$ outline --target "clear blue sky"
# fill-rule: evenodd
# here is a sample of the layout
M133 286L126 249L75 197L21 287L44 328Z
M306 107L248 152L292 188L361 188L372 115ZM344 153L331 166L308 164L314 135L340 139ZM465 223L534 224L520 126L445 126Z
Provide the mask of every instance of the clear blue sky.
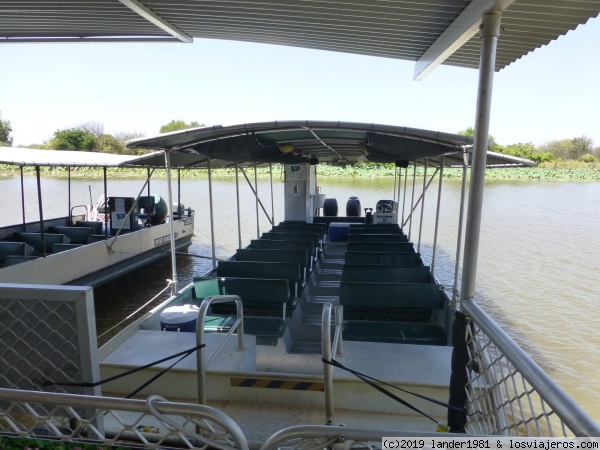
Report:
M212 40L198 40L193 44L1 44L0 53L3 64L0 74L0 111L4 120L11 120L15 145L26 145L51 139L54 131L92 121L102 123L106 133L137 131L147 135L157 134L160 126L174 119L197 121L210 125L292 119L337 120L388 124L455 132L473 125L476 96L477 70L441 66L421 82L412 81L414 66L412 62L275 46ZM502 145L520 142L532 142L538 146L548 141L585 135L593 139L595 146L600 146L600 19L593 20L524 58L495 75L491 133Z

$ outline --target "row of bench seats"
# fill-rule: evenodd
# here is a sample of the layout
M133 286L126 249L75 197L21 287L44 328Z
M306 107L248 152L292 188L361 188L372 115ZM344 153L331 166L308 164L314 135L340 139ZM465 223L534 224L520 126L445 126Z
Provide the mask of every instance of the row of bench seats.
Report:
M397 225L375 226L370 225L358 226L350 225L349 230L347 249L340 288L340 303L344 308L344 339L377 342L421 344L426 345L447 345L447 335L443 328L431 322L434 310L440 310L444 308L445 295L440 286L435 284L429 267L425 266L420 256Z
M35 259L43 255L44 253L49 254L57 253L75 248L84 245L106 239L102 233L102 222L96 222L78 221L76 226L50 226L45 232L42 240L42 232L18 232L13 234L12 241L0 241L0 267L4 267Z

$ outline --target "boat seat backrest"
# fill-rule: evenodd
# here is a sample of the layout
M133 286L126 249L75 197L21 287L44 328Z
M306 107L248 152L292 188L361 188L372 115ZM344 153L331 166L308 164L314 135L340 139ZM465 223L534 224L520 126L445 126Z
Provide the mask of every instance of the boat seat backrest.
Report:
M76 221L76 226L79 227L86 227L91 228L93 229L92 234L102 234L102 228L103 223L98 221Z
M388 227L384 228L380 228L377 226L370 227L372 226L357 227L349 226L349 235L359 235L364 234L368 235L373 234L403 235L405 235L400 228L394 228Z
M4 267L8 267L9 266L14 265L33 260L37 259L41 256L31 256L15 255L6 255L4 263Z
M81 247L84 244L62 244L58 243L60 244L54 244L52 248L52 253L61 253L59 252L70 250Z
M430 345L443 346L447 345L448 340L447 335L443 328L438 325L429 323L399 322L395 322L373 321L369 322L361 321L346 321L343 326L343 339L347 341L380 342L378 343L396 343L422 345Z
M265 239L259 239L257 240L251 240L250 245L246 248L253 249L265 249L288 250L303 250L307 252L310 257L314 257L315 253L315 248L312 242L306 241L288 241Z
M89 236L95 230L90 227L79 227L57 226L52 226L47 229L51 233L63 234L70 239L70 243L75 244L87 244Z
M431 272L429 266L386 266L370 264L354 264L352 265L344 265L342 268L342 282L348 281L363 282L396 283L428 283L432 282Z
M291 233L289 234L298 233L314 233L318 235L320 240L322 240L324 236L324 231L322 228L297 226L286 225L282 226L278 225L273 227L271 231L276 232Z
M266 232L262 234L261 239L281 240L298 241L307 241L312 242L315 247L319 245L320 238L317 233L300 233L296 232L292 233L280 232Z
M342 282L340 286L340 303L344 308L344 318L350 320L376 320L422 322L430 322L433 310L443 308L445 299L444 293L437 284L387 283Z
M6 242L2 241L0 244L0 266L4 265L5 258L8 256L29 256L33 251L33 247L24 242Z
M287 311L291 312L297 304L290 296L289 282L284 279L267 279L226 277L216 278L196 277L194 281L194 295L196 299L203 299L212 295L238 295L242 301L245 314L260 315L281 315L285 303ZM235 314L235 304L220 304L212 306L212 313Z
M219 277L252 278L271 279L282 279L288 281L290 293L295 297L299 294L299 285L301 281L301 275L300 264L296 263L283 262L227 261L220 261L217 267L216 274Z
M307 250L288 250L266 249L238 249L236 252L236 261L252 261L275 262L292 262L299 263L302 268L309 267L310 262Z
M349 233L348 238L348 242L378 243L382 242L386 243L399 242L408 242L407 236L400 234L357 234Z
M40 253L43 251L42 244L42 234L33 232L23 232L19 233L16 233L16 238L32 246L36 251ZM45 248L47 253L51 253L53 244L62 243L70 243L70 239L63 234L49 233L44 233Z
M88 244L89 244L106 240L106 236L104 234L90 234L88 238Z
M345 264L348 265L365 264L370 265L401 266L413 265L424 266L423 262L419 253L413 252L394 253L388 252L353 252L345 252Z
M414 252L414 246L412 242L372 242L368 243L360 242L348 242L346 249L348 251L377 252Z

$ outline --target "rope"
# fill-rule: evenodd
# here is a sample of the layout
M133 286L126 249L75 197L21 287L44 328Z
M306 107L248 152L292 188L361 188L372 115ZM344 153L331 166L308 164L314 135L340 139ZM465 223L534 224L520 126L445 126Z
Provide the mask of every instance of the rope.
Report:
M107 330L102 333L97 339L100 339L113 330L121 325L139 312L148 305L154 301L168 289L169 289L173 282L172 280L167 280L168 282L167 286L163 289L156 295L150 300L136 310L124 319L119 322Z
M466 409L445 403L435 399L413 392L407 390L367 375L346 367L334 359L329 361L322 359L323 362L351 373L372 387L376 389L385 395L393 399L414 411L428 418L437 424L440 424L437 420L423 412L406 401L397 396L391 392L376 384L375 382L401 391L419 398L449 409L456 410L466 414Z
M42 387L57 386L88 387L95 387L107 383L146 369L161 363L181 356L182 357L168 368L164 370L158 375L153 377L150 382L151 382L167 371L184 358L201 348L205 347L205 344L201 344L192 348L147 364L114 376L94 383L54 382L53 381L44 379L41 383ZM148 382L127 397L132 396L144 387L145 387L150 383Z

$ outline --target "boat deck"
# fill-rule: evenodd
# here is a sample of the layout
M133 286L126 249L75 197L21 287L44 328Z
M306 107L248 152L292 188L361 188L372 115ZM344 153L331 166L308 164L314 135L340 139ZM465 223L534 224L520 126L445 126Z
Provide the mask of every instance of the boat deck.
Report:
M338 304L345 243L326 242L323 253L305 289L294 317L288 319L288 334L274 345L263 345L253 336L245 336L245 350L238 350L235 336L229 339L207 369L206 384L208 403L229 415L239 424L251 442L262 442L276 431L287 426L302 424L325 424L325 415L320 333L323 302ZM395 386L442 401L447 401L452 347L351 341L344 341L344 355L336 359L348 367ZM436 424L375 390L350 373L338 368L333 368L334 423L356 426L434 431ZM101 368L103 378L194 347L196 342L194 333L179 333L140 329L121 339L120 344L111 350L104 347ZM142 396L158 394L175 401L197 401L196 355L192 354L179 363L169 372L141 392ZM172 363L164 362L153 368L103 387L104 395L127 395L161 369ZM445 421L446 409L408 394L390 388L395 394L441 422ZM208 361L224 334L207 334L206 357Z

